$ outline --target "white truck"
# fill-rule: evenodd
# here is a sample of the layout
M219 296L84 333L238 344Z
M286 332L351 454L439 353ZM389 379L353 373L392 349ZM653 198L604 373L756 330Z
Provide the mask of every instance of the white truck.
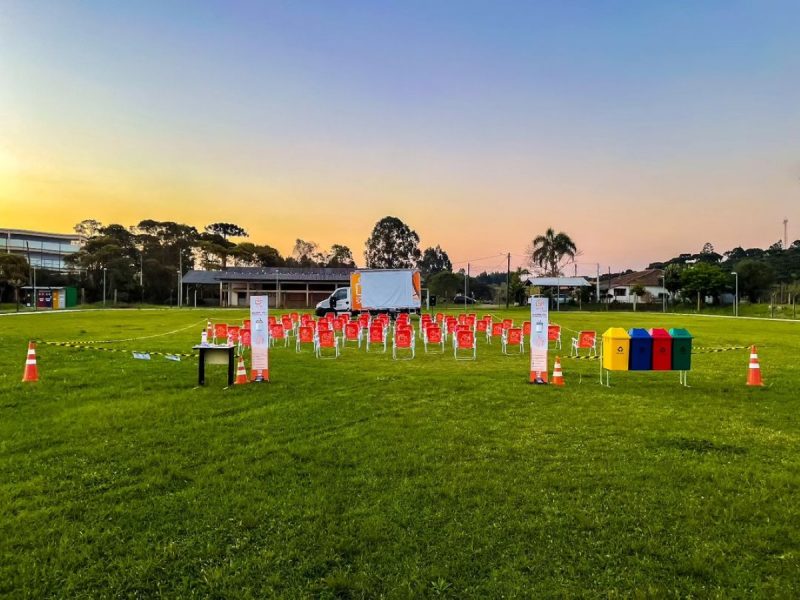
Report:
M419 312L421 307L421 286L420 273L415 269L364 269L351 272L350 287L337 288L329 297L316 305L316 315L321 316L329 312L349 312L356 314L363 311L372 313L385 312L391 313L412 312Z

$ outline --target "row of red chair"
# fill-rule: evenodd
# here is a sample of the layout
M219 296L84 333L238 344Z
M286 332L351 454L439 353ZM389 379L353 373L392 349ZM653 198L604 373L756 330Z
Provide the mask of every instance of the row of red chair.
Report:
M272 346L283 340L288 347L291 336L295 337L295 350L300 353L305 344L319 357L337 358L341 349L352 343L359 348L365 342L367 351L387 352L390 317L385 314L371 316L365 312L352 321L349 314L335 315L331 313L317 320L307 314L290 313L279 316L269 316L269 339ZM531 334L530 321L524 321L520 327L514 327L512 318L495 322L489 314L479 319L476 314L444 315L438 312L434 317L427 313L420 316L420 334L426 353L443 353L447 339L451 339L455 358L461 360L475 360L477 351L476 339L478 334L484 334L488 344L496 337L500 339L503 354L524 354L524 337ZM416 334L411 324L409 314L398 315L393 327L392 353L395 360L404 355L408 358L415 358ZM214 325L212 335L215 342L225 338L229 344L250 347L250 321L246 318L241 327L218 323ZM584 347L596 352L596 336L590 336L591 332L581 332L578 338L573 338L573 352ZM561 327L551 323L548 327L548 340L561 348Z

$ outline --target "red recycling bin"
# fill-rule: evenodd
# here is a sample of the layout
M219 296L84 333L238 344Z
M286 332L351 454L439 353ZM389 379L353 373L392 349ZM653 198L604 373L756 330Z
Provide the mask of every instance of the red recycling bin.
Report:
M650 330L650 334L652 338L653 347L652 354L652 370L671 370L672 366L672 339L668 331L664 329L655 328Z

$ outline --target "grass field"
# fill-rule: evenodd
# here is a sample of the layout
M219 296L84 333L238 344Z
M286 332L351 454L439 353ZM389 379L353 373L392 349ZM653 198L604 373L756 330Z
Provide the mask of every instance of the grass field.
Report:
M479 343L477 363L454 362L451 353L395 363L389 356L348 349L338 361L323 361L280 347L271 352L271 383L224 390L223 368L210 369L207 386L196 390L196 359L135 361L130 354L39 345L40 383L20 384L28 339L67 341L149 338L97 347L186 353L199 339L203 319L242 320L243 310L106 311L0 317L0 597L388 597L797 597L800 579L800 323L654 314L566 313L552 317L568 329L644 326L686 326L702 348L758 343L766 388L746 388L748 353L742 350L694 355L689 388L680 388L676 372L613 374L611 388L600 387L597 361L564 360L566 387L528 386L528 357L503 357L498 344ZM524 319L521 309L493 314Z

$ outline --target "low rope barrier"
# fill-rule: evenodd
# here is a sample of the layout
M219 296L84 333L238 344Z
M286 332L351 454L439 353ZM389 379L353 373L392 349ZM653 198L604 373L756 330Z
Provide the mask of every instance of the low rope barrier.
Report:
M724 347L694 347L692 350L692 354L704 354L717 353L740 350L744 350L750 348L747 346L728 346ZM576 356L573 355L562 358L568 358L574 360L597 360L602 357L599 355L592 355Z
M207 323L208 319L204 317L204 319L181 328L166 332L157 334L143 336L120 339L92 340L78 340L66 342L58 342L71 344L78 346L106 343L115 343L136 341L168 336L185 331L198 326L198 325ZM54 342L41 342L44 343L56 343Z
M109 348L66 342L56 342L41 340L35 340L37 344L42 344L52 346L63 347L75 349L82 351L88 350L95 351L118 353L131 353L134 355L150 355L170 357L196 357L199 355L195 353L161 352L159 351L147 351L131 350L116 348Z

